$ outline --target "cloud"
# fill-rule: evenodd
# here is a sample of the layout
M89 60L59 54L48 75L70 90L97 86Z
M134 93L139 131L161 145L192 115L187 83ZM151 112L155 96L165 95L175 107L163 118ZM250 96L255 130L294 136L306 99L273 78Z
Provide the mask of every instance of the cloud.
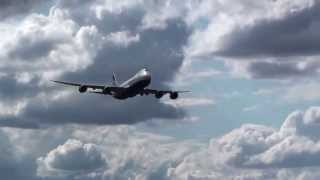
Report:
M221 53L224 56L234 57L236 59L242 59L254 60L246 69L252 78L263 78L278 79L304 77L310 77L318 74L319 69L319 65L316 61L320 51L318 44L320 43L320 39L316 38L315 34L319 31L320 26L319 25L319 3L315 1L307 2L300 9L293 9L283 17L272 19L266 18L246 27L237 29L231 32L224 41L224 46ZM273 60L267 60L273 57Z
M102 37L95 26L85 26L79 27L73 20L64 18L60 11L58 9L47 16L39 14L31 14L22 20L21 24L17 25L10 38L6 39L1 45L2 51L1 57L4 61L0 64L5 74L9 72L12 74L17 73L28 73L33 76L40 75L44 76L42 80L47 80L47 78L54 77L64 72L75 71L85 68L92 63L95 53L102 41ZM95 40L95 44L91 42Z
M12 143L10 138L6 132L1 129L0 132L0 143L1 141L0 149L1 153L0 158L0 174L2 178L9 179L27 179L34 180L36 179L34 173L33 175L33 170L37 169L35 164L30 158L26 157L22 157L20 156L21 154L17 152L16 145L17 144Z
M212 139L208 148L203 149L197 153L193 153L188 156L177 166L171 170L172 176L176 178L185 179L191 178L198 179L233 179L237 178L242 179L285 179L291 177L299 177L303 179L312 179L320 176L316 173L312 173L313 169L318 169L319 165L316 160L319 155L319 133L317 132L318 126L318 121L319 107L312 107L303 112L294 112L289 115L279 130L270 127L250 124L241 126L241 127L230 132L217 139ZM284 171L283 168L289 168Z
M288 13L281 17L277 18L264 18L255 22L251 25L249 25L235 29L224 39L224 45L221 53L225 56L247 57L254 56L252 57L262 56L281 57L311 55L317 55L320 51L319 46L320 40L315 36L320 27L319 21L320 15L319 11L320 5L317 1L309 1L302 5L301 4L301 9L295 9L293 6Z
M114 70L122 81L146 65L151 69L153 76L152 88L169 88L167 84L172 81L186 59L193 56L221 58L226 61L236 63L253 78L270 78L283 79L293 77L307 77L317 74L318 66L316 62L317 54L317 38L306 49L291 41L307 42L318 28L318 3L314 1L289 0L277 1L206 1L179 3L172 1L159 2L131 1L106 1L60 0L51 9L49 15L32 14L13 22L2 22L0 30L4 37L0 44L0 98L0 126L31 128L40 128L36 130L8 128L2 128L0 132L0 176L7 179L152 179L297 179L319 179L319 107L312 107L306 110L291 113L279 129L261 125L244 125L208 142L193 140L182 141L174 138L145 132L133 126L120 126L115 124L131 124L153 119L170 119L185 118L185 112L181 109L150 97L130 99L125 103L106 97L74 93L78 90L49 84L48 79L54 79L107 84ZM213 104L206 100L183 99L179 102L183 106ZM300 24L305 15L307 22L298 30L289 28ZM216 74L215 70L197 74L202 77ZM269 35L267 40L258 45L256 39L263 40L263 34ZM102 126L109 123L116 126ZM274 48L275 43L281 52ZM271 34L278 39L270 38Z
M76 94L70 94L70 95L53 100L49 103L46 101L47 97L40 97L33 100L21 113L18 117L24 117L26 122L35 122L37 123L41 121L43 125L72 123L87 124L132 124L153 118L172 118L183 117L184 113L182 110L175 109L171 106L166 105L162 105L155 99L153 97L140 99L133 99L127 100L125 106L121 101L113 100L109 97L107 101L100 96L88 95L81 97ZM138 107L136 106L141 103L142 104L149 104L144 109L142 105ZM46 104L48 107L38 107L42 104ZM158 106L162 106L161 110ZM47 114L51 114L49 118Z
M293 78L294 77L298 78L305 77L309 77L318 73L318 67L319 67L317 63L308 62L304 65L301 64L301 62L287 62L271 61L267 62L259 61L261 62L256 61L258 62L253 62L249 64L250 65L246 67L249 72L251 77L254 78L259 78L280 79L284 79L289 77Z
M319 47L320 40L316 34L319 30L319 3L313 0L307 1L296 0L292 1L283 0L285 1L266 1L254 2L243 1L235 3L227 1L223 2L213 1L212 2L202 1L199 6L202 7L202 13L196 11L191 13L194 17L196 22L201 20L201 18L207 19L207 25L202 28L194 28L196 29L191 36L186 51L187 57L194 59L222 59L228 64L233 63L232 70L239 65L243 66L243 71L238 72L237 76L241 77L245 74L251 78L286 79L301 77L304 78L313 76L318 73L319 67L317 61L320 50Z
M239 129L235 130L218 140L218 151L226 155L224 161L234 166L243 167L259 168L268 167L273 167L288 168L297 167L320 166L315 160L319 154L319 147L318 140L320 136L317 131L318 125L317 121L319 108L317 107L310 107L305 113L299 112L294 112L290 114L283 124L279 131L264 126L244 125Z
M125 31L118 31L120 32L112 33L106 38L111 42L112 42L117 45L127 47L132 43L136 43L139 42L140 38L139 34L135 35L136 36L131 36L129 32Z
M149 13L139 2L127 3L112 2L115 7L119 7L119 11L112 11L107 4L97 1L84 2L76 1L62 1L56 2L50 11L49 15L33 14L26 16L19 25L13 26L6 24L0 24L6 29L14 32L0 44L1 51L0 56L2 60L0 66L3 74L0 78L0 83L4 88L0 90L0 96L4 107L7 111L18 113L2 115L0 125L5 126L13 126L29 128L64 123L99 124L131 124L145 121L151 119L175 119L184 117L185 113L182 109L164 104L149 97L132 99L125 104L115 101L108 97L104 100L99 96L92 96L88 95L80 96L76 93L78 89L74 89L74 93L64 93L67 88L49 83L49 79L56 79L84 83L110 84L112 72L118 74L120 81L124 81L143 67L148 67L153 74L152 88L171 89L167 83L172 81L183 62L184 58L182 51L190 32L184 21L173 16L166 17L163 21L166 25L161 28L153 28L150 24L142 29L143 19ZM12 104L20 104L24 101L24 106L17 112Z
M165 136L151 133L146 133L136 128L128 126L83 126L75 125L36 130L22 130L5 128L2 132L0 140L3 145L0 148L7 153L4 157L0 156L5 162L4 167L14 167L20 175L33 179L41 177L46 179L127 179L132 178L145 179L176 179L180 180L193 179L289 179L297 177L303 179L318 179L319 164L317 160L320 152L319 147L319 107L311 107L305 111L297 111L289 114L280 129L260 125L250 124L244 125L227 133L220 137L211 139L209 143L201 142L194 140L180 140ZM9 162L20 162L19 166L15 163L11 166ZM25 145L31 146L26 150ZM26 169L26 165L32 168Z
M202 98L198 97L199 98L182 98L174 101L172 100L165 101L164 103L170 105L177 107L185 107L202 106L207 106L214 105L215 103L215 101L211 99L206 98Z
M0 138L1 144L0 149L2 153L0 157L1 161L0 162L0 170L1 174L4 174L6 170L10 168L14 162L14 154L12 152L12 147L9 139L6 134L1 131L0 132Z
M252 78L269 78L284 79L292 77L308 77L318 73L318 65L315 51L310 52L296 51L301 55L309 58L300 57L296 54L292 54L293 58L288 59L288 54L280 55L270 50L265 49L268 45L261 46L259 50L243 56L233 50L240 50L237 43L244 44L243 49L250 49L250 41L254 45L254 34L264 34L259 30L264 29L281 36L288 31L287 25L295 26L294 20L299 16L298 20L307 18L310 31L314 32L317 28L317 13L309 14L307 10L316 11L318 3L311 1L307 3L297 0L293 2L230 2L206 1L196 2L188 1L184 6L173 1L155 2L125 1L121 2L111 1L107 4L102 1L66 1L62 0L55 2L48 15L34 14L28 15L15 26L9 22L1 24L7 36L0 44L0 67L2 74L0 78L0 83L3 88L0 91L1 103L7 112L16 112L1 116L3 126L36 127L62 123L103 124L131 124L152 119L175 119L185 117L185 112L181 108L146 98L136 98L120 108L120 104L107 97L106 102L97 96L79 96L75 94L68 94L59 99L60 94L67 88L48 84L48 79L55 79L79 82L88 82L100 84L108 84L111 78L111 72L116 72L121 80L125 80L142 67L148 67L153 73L152 88L169 89L168 82L172 82L185 61L195 55L205 56L222 57L231 64L238 63L230 68L243 69L238 73L245 73ZM197 73L197 77L205 77L219 72L209 70L205 73ZM301 27L302 39L310 39L308 31ZM298 38L297 33L289 31L288 36ZM202 11L191 11L189 7L199 7ZM16 104L24 104L20 110L16 111ZM271 43L282 38L267 38ZM262 13L270 8L274 10L269 13ZM120 110L127 110L128 117ZM284 45L293 44L284 40ZM240 40L237 34L244 34ZM245 35L248 29L252 33ZM146 113L138 113L143 109ZM201 26L195 25L200 21Z
M47 166L48 170L52 169L53 170L60 170L70 172L76 171L81 171L94 170L107 165L103 156L95 144L84 144L78 140L70 139L64 144L59 146L55 149L51 150L46 156L38 159L38 163L43 163Z
M72 133L69 137L82 140L69 140L63 144L52 150L44 157L38 159L38 167L37 174L42 177L53 178L57 177L64 178L72 177L82 179L128 179L132 178L147 179L164 179L169 178L167 174L167 169L180 162L183 157L202 146L193 142L177 142L172 138L149 133L143 133L138 131L134 128L127 126L105 127L84 127L79 126L70 128ZM88 166L92 160L97 158L90 158L90 154L96 153L87 153L85 146L86 143L81 142L89 142L96 145L108 166L96 166L97 163L91 164L94 166ZM79 167L73 162L77 162L81 165L85 164L85 166L81 166L81 171L75 170L74 167ZM51 169L49 167L59 165L59 168ZM70 158L76 158L71 161ZM87 158L87 161L81 161ZM54 136L62 136L57 134ZM92 132L96 132L94 135Z
M25 1L17 0L2 0L0 3L0 19L4 19L10 17L27 13L37 8L42 5L45 1L43 0L23 0Z

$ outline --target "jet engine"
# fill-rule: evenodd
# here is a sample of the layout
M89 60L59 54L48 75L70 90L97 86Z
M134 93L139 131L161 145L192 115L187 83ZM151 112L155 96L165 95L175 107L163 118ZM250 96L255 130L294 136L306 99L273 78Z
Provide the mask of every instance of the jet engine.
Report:
M164 93L159 92L155 94L155 97L158 99L162 98L164 94Z
M79 88L79 92L82 93L83 93L87 91L87 87L85 86L80 86Z
M178 92L174 92L170 93L170 99L177 99L178 97Z
M102 92L104 93L102 94L111 94L110 88L106 87L105 87Z

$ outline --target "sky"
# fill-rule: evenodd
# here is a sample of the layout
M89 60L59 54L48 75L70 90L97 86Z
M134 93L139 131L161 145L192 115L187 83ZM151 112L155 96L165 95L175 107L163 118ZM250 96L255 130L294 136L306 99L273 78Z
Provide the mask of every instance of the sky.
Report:
M268 180L272 179L285 180L315 180L320 178L320 105L319 77L320 71L320 4L319 0L222 0L156 0L0 0L0 120L0 178L15 180L162 180ZM91 94L80 94L76 88L54 84L49 80L55 80L110 85L112 80L112 72L116 73L119 81L124 81L144 67L148 68L152 74L151 87L157 89L190 90L191 93L180 94L178 100L171 100L167 96L159 100L151 96L137 97L122 101L110 97Z

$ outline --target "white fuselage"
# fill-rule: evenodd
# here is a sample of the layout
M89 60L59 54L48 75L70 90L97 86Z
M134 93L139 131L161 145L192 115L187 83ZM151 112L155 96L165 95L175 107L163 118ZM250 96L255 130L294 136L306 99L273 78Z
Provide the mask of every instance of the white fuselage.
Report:
M133 97L141 93L141 91L149 85L151 81L151 75L149 71L145 68L144 68L141 70L132 77L123 83L118 87L123 87L123 91L119 92L115 92L111 95L114 97L118 99L125 99L131 97Z

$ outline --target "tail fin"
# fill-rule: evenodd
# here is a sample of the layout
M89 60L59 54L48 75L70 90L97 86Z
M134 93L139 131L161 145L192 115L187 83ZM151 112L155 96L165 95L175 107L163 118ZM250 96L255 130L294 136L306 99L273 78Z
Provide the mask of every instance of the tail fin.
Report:
M118 82L115 74L113 71L112 81L113 79L112 84L114 86L118 86Z

